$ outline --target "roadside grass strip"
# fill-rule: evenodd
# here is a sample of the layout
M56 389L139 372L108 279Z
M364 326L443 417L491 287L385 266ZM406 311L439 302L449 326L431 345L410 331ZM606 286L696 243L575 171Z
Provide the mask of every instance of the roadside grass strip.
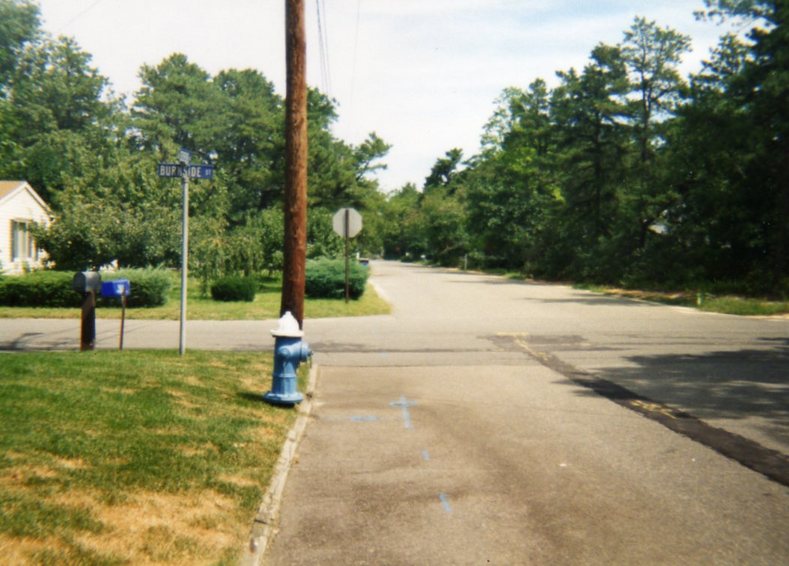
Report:
M192 320L255 320L276 319L280 317L281 295L281 285L279 281L270 280L261 285L253 302L234 302L216 301L200 292L198 280L190 280L187 289L187 319ZM305 299L305 314L310 318L345 317L378 315L391 313L391 306L379 296L372 285L368 284L364 293L359 299L345 303L344 299ZM162 320L178 320L180 316L180 281L174 283L169 292L167 302L164 306L145 308L129 308L126 312L127 319ZM79 319L81 314L80 308L16 307L0 306L0 318L40 318ZM96 311L96 317L104 319L120 319L122 311L119 301L117 305L99 307Z
M607 295L648 301L671 305L696 308L702 311L709 312L742 316L777 316L789 314L789 301L728 295L718 295L689 291L673 292L649 291L579 284L574 287Z
M23 353L3 355L0 378L0 555L5 564L236 564L250 526L296 412L274 408L262 402L261 396L270 386L271 355L255 353L190 352L183 358L172 352L95 352L83 353Z

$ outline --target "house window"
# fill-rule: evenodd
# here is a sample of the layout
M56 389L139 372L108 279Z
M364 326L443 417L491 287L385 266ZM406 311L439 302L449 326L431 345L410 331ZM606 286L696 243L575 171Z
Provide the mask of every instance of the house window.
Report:
M38 249L37 251L30 229L30 222L26 221L12 221L11 225L12 237L12 261L16 262L19 261L38 260Z

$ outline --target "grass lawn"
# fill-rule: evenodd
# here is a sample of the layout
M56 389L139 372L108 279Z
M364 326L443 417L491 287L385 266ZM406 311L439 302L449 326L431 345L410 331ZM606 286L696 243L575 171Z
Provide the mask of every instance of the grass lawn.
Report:
M274 319L279 317L281 285L279 280L268 280L258 292L253 302L220 302L200 294L198 281L190 279L187 290L187 320L253 320ZM366 316L391 313L391 306L378 295L369 283L361 299L347 303L343 300L305 299L305 317L310 318L319 318L353 316ZM127 319L153 319L178 320L180 316L180 279L174 275L168 301L163 307L127 309ZM80 309L54 308L6 307L0 306L0 318L80 318ZM121 318L121 307L116 308L104 307L97 309L97 318Z
M576 288L609 295L695 308L703 311L745 316L777 316L789 314L789 301L728 295L717 295L692 291L681 291L677 292L628 289L602 285L582 283L570 284ZM485 270L485 272L514 280L523 280L524 276L520 273L502 270Z
M98 565L164 563L195 564L236 564L287 432L297 416L294 410L272 408L259 398L270 386L271 355L258 353L189 352L184 358L170 352L95 352L83 353L23 353L1 354L0 396L0 562L8 564L65 564Z
M724 295L701 294L689 291L681 292L667 292L624 289L592 285L578 285L579 288L610 295L626 297L675 305L691 307L708 312L748 316L772 316L789 314L789 301L781 301Z

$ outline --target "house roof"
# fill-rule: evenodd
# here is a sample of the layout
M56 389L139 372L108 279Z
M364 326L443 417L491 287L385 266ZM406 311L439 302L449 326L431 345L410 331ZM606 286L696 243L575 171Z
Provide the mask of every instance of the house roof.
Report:
M42 207L49 215L51 212L49 206L33 188L30 184L22 180L0 180L0 204L7 198L9 198L15 194L24 190L27 190L31 195Z
M6 196L25 183L25 181L16 181L0 180L0 199L2 199Z

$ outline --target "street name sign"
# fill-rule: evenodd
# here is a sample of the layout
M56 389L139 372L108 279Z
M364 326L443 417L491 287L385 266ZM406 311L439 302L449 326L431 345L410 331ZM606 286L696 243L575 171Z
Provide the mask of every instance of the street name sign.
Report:
M184 167L186 167L189 178L194 179L213 179L214 167L210 165L189 165ZM176 163L159 163L157 169L158 176L162 177L179 178L183 176L183 165Z

